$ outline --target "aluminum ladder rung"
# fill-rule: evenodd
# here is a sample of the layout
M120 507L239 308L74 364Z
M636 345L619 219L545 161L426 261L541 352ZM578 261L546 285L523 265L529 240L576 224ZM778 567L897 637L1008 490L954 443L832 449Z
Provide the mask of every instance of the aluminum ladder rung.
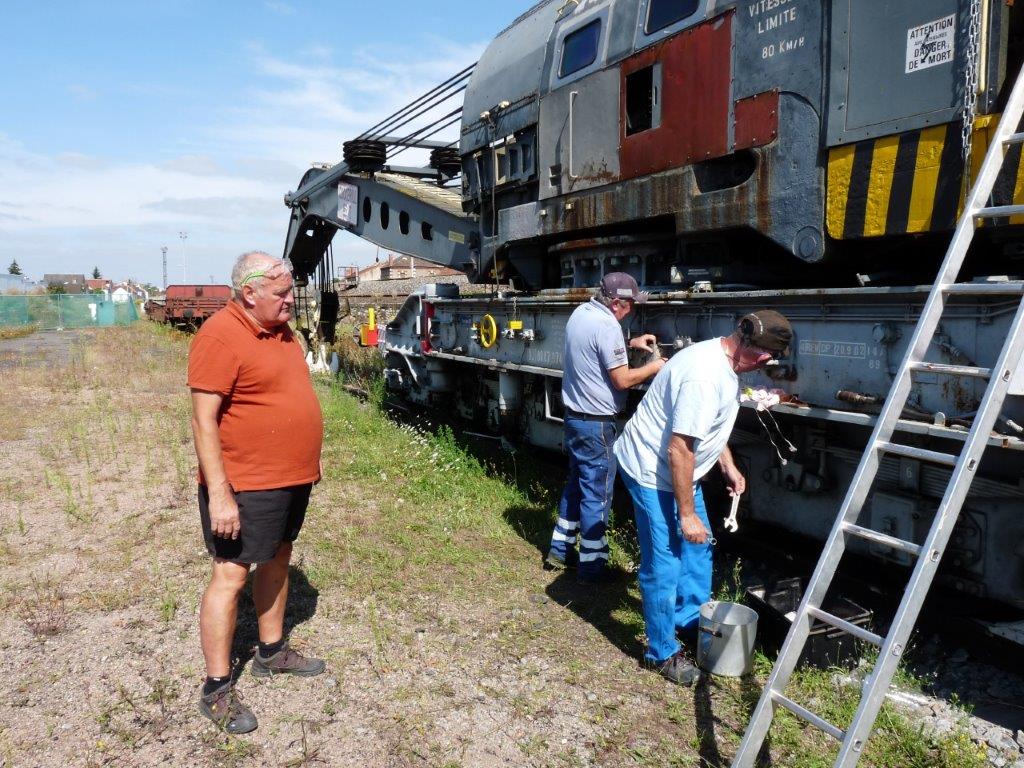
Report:
M948 295L975 295L979 296L990 295L1001 295L1020 296L1024 291L1024 286L1019 282L1010 282L1006 283L954 283L946 284L941 287L942 292Z
M973 366L964 366L934 363L930 362L916 362L909 365L911 371L943 374L954 376L971 377L987 379L991 377L993 369Z
M921 555L922 547L911 542L885 534L847 522L842 525L843 530L865 540L916 556Z
M958 462L958 456L941 452L928 450L906 445L879 440L875 444L876 449L889 454L938 464L953 467Z
M978 209L972 214L975 220L981 219L1009 217L1024 214L1024 205L1004 205L1002 206L995 206Z
M843 631L877 647L881 647L884 641L882 637L861 627L846 621L836 616L821 609L808 606L807 612L815 618L835 628Z
M772 700L800 718L822 731L832 736L838 741L842 742L845 735L843 731L818 716L782 694L776 691L772 691L771 696Z
M1024 133L1015 133L1003 140L1003 144L1005 145L1024 144Z

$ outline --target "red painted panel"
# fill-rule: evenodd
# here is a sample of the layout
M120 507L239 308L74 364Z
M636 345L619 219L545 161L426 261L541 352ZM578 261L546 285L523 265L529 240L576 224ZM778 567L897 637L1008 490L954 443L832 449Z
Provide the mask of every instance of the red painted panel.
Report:
M641 52L626 60L621 64L620 113L620 166L622 179L633 178L728 154L728 125L730 101L732 24L733 10L721 16L694 27ZM662 64L661 126L630 136L625 136L626 76L658 62Z
M735 102L734 109L734 150L747 149L771 143L778 136L778 111L779 95L777 89L755 95Z
M209 298L215 297L229 299L231 296L231 286L223 285L193 285L169 285L166 290L166 298L194 298L200 295Z

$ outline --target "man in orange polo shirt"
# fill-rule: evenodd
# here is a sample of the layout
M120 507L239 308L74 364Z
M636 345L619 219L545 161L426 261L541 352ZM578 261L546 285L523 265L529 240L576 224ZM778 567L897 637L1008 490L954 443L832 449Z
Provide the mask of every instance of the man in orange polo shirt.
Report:
M199 508L206 546L213 558L212 575L200 607L200 632L207 676L200 699L200 711L230 733L246 733L258 727L255 716L239 699L232 684L230 656L236 622L238 598L252 565L256 565L252 591L258 620L259 648L252 663L252 673L261 678L284 672L308 677L325 671L324 661L307 658L290 648L282 633L292 544L301 529L312 485L320 479L320 456L323 432L322 416L301 348L288 326L294 305L290 264L260 251L241 255L232 270L233 300L203 325L191 344L187 375L193 403L192 427L199 464Z

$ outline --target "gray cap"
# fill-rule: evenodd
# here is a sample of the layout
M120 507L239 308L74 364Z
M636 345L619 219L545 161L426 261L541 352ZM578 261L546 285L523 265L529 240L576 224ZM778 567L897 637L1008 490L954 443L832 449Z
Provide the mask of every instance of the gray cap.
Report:
M649 297L648 293L640 291L638 284L631 275L621 272L612 272L605 275L600 284L602 294L607 297L626 300L631 299L638 303L645 303Z

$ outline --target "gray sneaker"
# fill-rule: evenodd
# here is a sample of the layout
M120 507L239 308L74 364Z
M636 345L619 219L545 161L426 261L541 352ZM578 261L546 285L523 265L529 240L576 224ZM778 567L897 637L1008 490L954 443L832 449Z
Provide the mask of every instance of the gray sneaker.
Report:
M230 681L208 695L200 695L199 711L226 732L232 734L243 734L248 733L256 729L258 724L256 718L250 709L243 703Z
M645 666L655 670L661 675L670 681L685 686L691 686L701 678L701 672L687 657L685 651L681 650L663 662L655 662L645 661Z
M305 677L318 675L325 671L326 665L323 660L304 657L301 653L292 649L286 643L281 650L269 657L265 658L261 656L258 650L254 656L251 671L254 676L262 678L270 677L277 674L292 674Z

